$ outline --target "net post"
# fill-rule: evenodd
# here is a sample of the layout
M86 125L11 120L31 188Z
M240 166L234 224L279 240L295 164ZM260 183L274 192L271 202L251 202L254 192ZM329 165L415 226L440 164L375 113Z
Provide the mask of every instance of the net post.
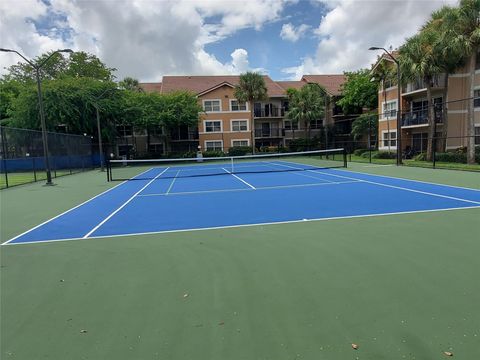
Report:
M346 148L343 148L343 157L344 167L347 168L347 153Z
M231 172L233 175L234 171L234 161L233 157L229 158L231 159Z
M110 182L111 181L110 168L110 162L108 157L107 157L105 162L107 171L106 170L107 176L107 182Z

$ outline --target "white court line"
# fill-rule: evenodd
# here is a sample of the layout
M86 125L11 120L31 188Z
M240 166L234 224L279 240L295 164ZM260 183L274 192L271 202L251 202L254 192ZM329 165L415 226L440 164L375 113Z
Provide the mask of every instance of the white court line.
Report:
M237 179L241 181L241 182L245 184L254 190L256 190L256 188L252 185L238 176L232 173L225 168L222 168L224 171L233 176Z
M151 184L155 180L169 169L169 167L167 167L167 168L157 175L138 191L119 207L108 216L101 222L85 235L84 234L83 239L87 238L95 231L105 223L123 208L129 203L140 193Z
M372 184L385 187L397 189L427 195L459 201L480 205L480 202L471 200L444 195L423 191L408 188L399 186L391 185L386 184L362 179L358 179L351 177L333 174L327 173L321 171L315 170L305 170L308 171L318 173L341 178L353 180L357 180L361 182ZM281 165L292 168L296 168L295 167L288 165Z
M309 187L330 185L347 184L361 182L357 180L355 181L347 181L333 182L333 181L321 183L300 184L284 185L272 186L258 187L254 189L258 191L263 190L280 189L284 189L302 187ZM227 192L250 191L254 190L250 188L240 188L238 189L225 189L207 190L180 192L168 193L169 196L183 195L200 194L208 193ZM167 194L165 193L151 193L149 194L141 194L136 197L164 196Z
M74 210L103 195L128 182L128 180L126 180L99 194L98 194L91 198L55 216L26 231L16 236L1 244L0 245L5 245L18 238L44 225ZM137 177L153 169L151 168L150 168L141 173L134 177Z
M173 187L174 184L176 180L178 175L180 172L180 170L178 170L169 187L166 193L166 195L168 195Z
M275 222L255 223L234 225L220 226L216 227L196 228L147 232L140 233L122 234L90 237L87 239L102 239L123 237L132 236L150 235L170 233L189 232L193 231L216 230L237 228L246 227L264 226L310 222L314 222L336 220L348 219L365 218L386 216L395 215L404 215L422 213L426 213L446 211L476 209L480 209L480 206L464 206L466 207L447 208L424 210L419 210L395 212L373 214L357 215L322 218L318 218L284 221ZM83 240L85 238L67 238L65 239L56 239L52 240L36 241L8 244L9 246L33 244L49 243L63 241Z

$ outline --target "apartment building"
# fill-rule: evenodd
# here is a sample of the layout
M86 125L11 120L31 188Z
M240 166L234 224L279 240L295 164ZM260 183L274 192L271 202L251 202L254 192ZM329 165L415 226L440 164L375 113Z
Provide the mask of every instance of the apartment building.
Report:
M398 105L397 94L397 86L393 83L387 81L383 87L381 83L378 94L379 127L378 132L380 150L397 150L397 111L401 111L402 151L410 147L415 153L426 152L429 127L427 113L428 106L426 85L422 79L418 79L401 87L401 101ZM442 104L446 101L448 120L446 150L456 149L467 145L467 110L470 94L470 74L465 66L448 76L441 74L434 78L432 90L432 96L434 105L435 129L437 136L442 136L445 116L442 110ZM479 135L476 139L476 144L480 145L480 57L478 55L474 82L475 90L474 110L475 122L475 132ZM389 66L396 66L388 56L384 54L375 64L372 71L383 61ZM394 52L393 57L398 56L398 52ZM440 147L440 141L436 144Z
M332 104L341 97L341 87L345 80L345 75L305 75L298 81L274 81L268 76L264 76L268 96L267 100L254 103L253 120L252 122L249 104L240 102L235 98L234 90L239 81L239 76L164 76L162 83L144 83L140 84L144 91L165 93L181 90L186 90L196 94L199 103L203 109L197 127L182 127L173 130L169 137L168 151L174 152L195 151L199 148L203 151L216 150L227 151L233 146L252 146L252 138L251 127L253 123L253 141L256 148L288 145L290 140L307 136L305 124L292 123L287 117L289 104L286 91L289 87L299 89L310 82L323 86L333 100ZM167 152L164 134L161 128L147 134L144 130L134 133L130 126L123 126L118 129L120 136L117 151L120 156L134 150L137 155ZM318 135L323 125L333 124L342 117L341 110L337 106L328 105L326 117L310 123L310 136Z

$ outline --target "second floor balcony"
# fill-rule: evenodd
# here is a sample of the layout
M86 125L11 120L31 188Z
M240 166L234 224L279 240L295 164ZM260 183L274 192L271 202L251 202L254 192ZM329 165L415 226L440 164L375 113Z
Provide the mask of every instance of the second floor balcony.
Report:
M254 118L279 118L284 117L286 112L284 107L266 107L264 108L258 108L254 109Z
M254 134L255 138L277 138L284 137L285 135L285 129L281 128L257 128L254 130Z
M428 125L428 113L427 109L423 109L419 110L413 111L403 114L402 115L402 127ZM434 117L436 123L442 123L443 119L442 112L440 111L434 111Z
M419 78L414 81L410 82L402 87L402 91L403 95L408 95L409 93L418 92L416 91L426 90L427 87L425 82L424 79ZM437 89L442 88L446 86L445 82L446 78L446 74L441 74L434 76L432 83L432 88Z

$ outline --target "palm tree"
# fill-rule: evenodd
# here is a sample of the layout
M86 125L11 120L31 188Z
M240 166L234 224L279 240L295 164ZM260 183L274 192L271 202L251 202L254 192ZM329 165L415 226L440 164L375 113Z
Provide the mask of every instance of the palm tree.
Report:
M455 29L458 35L457 40L461 46L463 58L468 61L469 65L470 79L470 86L469 97L467 134L468 138L467 147L467 160L469 164L475 163L475 134L474 111L475 68L478 54L480 50L480 0L460 0L460 5L458 9L458 19L455 25Z
M138 80L134 78L130 77L126 77L121 81L119 83L119 87L124 90L127 90L137 92L143 92L143 90L140 85Z
M443 70L437 64L438 55L435 51L436 48L432 45L438 41L436 32L432 31L423 31L408 39L404 45L400 48L400 56L399 60L400 64L401 72L404 81L414 81L420 77L423 81L427 89L427 102L428 104L427 113L429 129L428 133L427 152L427 161L432 161L433 157L433 140L435 136L435 120L433 111L432 90L434 78Z
M252 151L255 155L254 121L254 101L260 101L268 99L267 90L264 78L261 74L254 72L247 72L240 75L239 84L235 88L234 95L239 102L245 102L249 104L250 112L250 125L251 137Z
M458 8L445 6L440 9L432 13L431 18L422 29L423 32L432 31L438 34L437 41L433 44L434 52L439 55L436 60L438 65L442 70L445 75L444 82L442 108L442 140L441 144L443 153L446 151L448 131L448 111L447 102L448 92L449 74L454 72L460 67L464 65L464 61L462 58L461 50L462 46L458 41L458 37L455 28L459 15Z
M317 84L307 84L299 90L293 91L293 89L289 89L290 96L288 117L291 121L306 125L307 131L307 138L310 139L311 121L320 119L325 114L325 102L326 92L324 88Z

